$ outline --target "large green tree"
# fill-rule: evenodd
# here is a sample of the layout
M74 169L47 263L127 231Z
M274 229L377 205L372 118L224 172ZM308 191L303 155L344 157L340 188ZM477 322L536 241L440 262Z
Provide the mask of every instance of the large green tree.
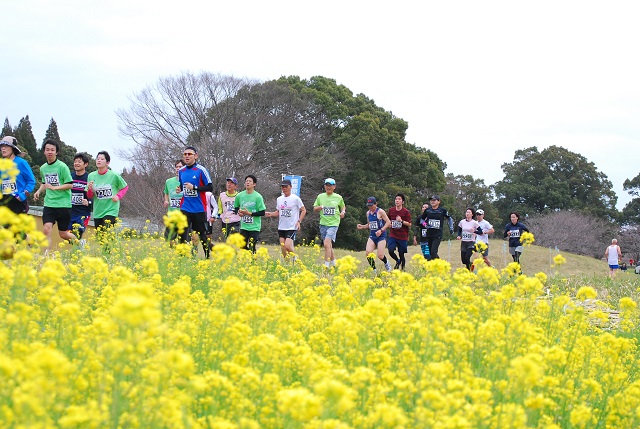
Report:
M589 213L599 218L613 220L618 215L615 206L617 198L612 188L612 184L604 173L598 171L594 163L589 161L583 156L558 146L551 146L539 152L537 146L515 151L514 162L503 164L504 178L493 186L497 199L496 205L506 223L506 214L513 210L518 211L525 216L559 210L578 210Z
M466 208L483 209L485 213L485 219L492 224L498 229L501 220L493 203L493 193L490 186L484 184L484 179L476 179L469 175L455 175L451 173L446 175L446 184L443 196L449 204L446 206L450 214L457 219L461 219L464 215Z
M640 226L640 174L636 175L632 180L626 179L622 186L624 190L634 197L630 202L626 204L622 211L621 220L623 224Z

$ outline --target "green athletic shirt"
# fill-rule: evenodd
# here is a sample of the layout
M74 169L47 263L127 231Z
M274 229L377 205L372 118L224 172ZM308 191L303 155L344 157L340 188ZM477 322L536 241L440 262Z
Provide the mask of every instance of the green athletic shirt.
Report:
M180 210L180 202L183 196L183 192L177 193L176 189L180 184L178 178L175 176L166 180L165 185L164 194L169 196L169 201L168 212L176 210Z
M111 170L107 170L106 174L101 174L97 171L91 172L88 177L88 182L94 181L93 190L93 198L94 202L93 209L93 218L100 219L106 216L113 216L118 217L120 205L120 201L112 202L112 197L117 195L119 191L128 185L121 176Z
M48 183L54 186L58 186L73 182L69 167L61 161L57 159L54 163L50 164L46 163L41 166L40 170L42 181L44 184ZM52 208L71 208L71 197L72 193L71 189L63 190L56 190L46 189L45 192L44 206Z
M326 192L318 195L314 203L314 207L322 206L323 208L320 212L320 225L327 226L339 226L340 222L340 212L346 207L342 197L338 194L334 193L328 196Z
M241 191L236 196L234 204L234 208L243 208L252 213L258 212L266 209L263 197L256 190L250 194L245 191ZM240 229L248 231L261 231L261 216L241 216L241 222Z

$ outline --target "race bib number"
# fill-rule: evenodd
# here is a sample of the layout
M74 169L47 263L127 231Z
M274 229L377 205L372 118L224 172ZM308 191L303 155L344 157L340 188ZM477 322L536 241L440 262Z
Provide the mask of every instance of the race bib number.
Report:
M254 223L254 219L253 216L244 215L246 216L242 216L241 221L246 224L252 224Z
M82 205L83 195L82 193L72 193L72 195L71 199L72 205Z
M510 238L515 238L520 237L520 230L511 230Z
M376 221L371 221L373 222L369 222L369 228L371 231L375 231L378 230L378 222Z
M170 207L173 208L180 208L180 204L181 198L171 198L170 201Z
M59 186L59 181L58 174L56 173L52 174L45 174L45 182L46 184L50 184L54 186Z
M422 237L426 237L427 235L427 231L426 229L422 229L421 231L421 235Z
M323 215L328 216L332 216L336 214L336 207L323 207Z
M226 201L222 204L224 204L224 210L227 211L233 211L234 207L234 202L232 201Z
M463 241L473 241L473 233L467 232L462 232L462 234L461 236Z
M110 185L105 185L107 186L103 186L95 188L95 192L98 199L109 199L113 197L112 189Z
M185 197L196 197L198 194L197 190L184 188L183 193Z
M280 217L291 218L292 216L292 210L291 208L287 208L285 209L280 209Z
M2 193L8 195L14 193L17 189L16 182L7 180L2 181Z
M429 219L428 222L428 228L433 229L439 229L440 227L440 220L436 219Z
M398 229L403 227L402 221L392 220L391 223L391 228Z

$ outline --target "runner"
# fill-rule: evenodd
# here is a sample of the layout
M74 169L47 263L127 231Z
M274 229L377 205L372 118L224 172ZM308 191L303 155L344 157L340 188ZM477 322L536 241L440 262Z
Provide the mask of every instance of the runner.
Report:
M12 160L18 171L18 175L12 180L5 178L2 179L2 192L0 195L0 205L4 205L17 214L28 213L28 197L29 193L33 192L36 182L33 172L27 161L20 156L22 153L17 144L17 138L10 136L4 136L0 142L0 146L2 157Z
M523 246L520 240L522 232L529 232L526 226L519 221L521 215L517 212L510 212L510 222L506 224L503 236L509 238L509 251L512 256L514 262L519 263L520 256L523 250Z
M620 247L617 243L617 239L613 238L610 246L608 246L605 252L605 258L607 259L609 267L609 277L613 279L616 275L616 271L619 267L619 261L622 256L622 252Z
M427 226L427 240L429 247L430 255L431 259L439 259L438 251L440 243L442 239L444 222L446 217L448 220L449 230L450 234L453 234L453 220L446 209L440 207L441 198L437 195L433 195L430 199L430 206L421 214L421 220L424 220Z
M278 233L281 249L284 260L294 251L294 242L296 237L296 233L300 230L301 223L306 215L306 209L301 199L296 195L292 193L292 182L288 179L284 179L281 184L282 195L276 199L276 211L266 213L266 217L279 217ZM293 262L297 259L294 255Z
M377 201L375 197L369 197L367 200L367 205L369 209L367 213L367 224L357 224L357 229L369 229L370 233L366 246L366 257L374 272L377 273L375 258L369 255L375 250L377 250L377 256L383 263L386 270L390 272L392 268L385 255L386 239L386 229L390 228L391 222L385 211L377 207Z
M47 162L40 167L40 171L42 183L38 190L34 194L34 200L38 200L43 191L45 194L42 220L43 224L43 231L49 242L49 250L51 247L51 233L54 223L58 223L59 236L64 240L72 242L77 238L67 229L70 223L71 217L71 196L72 180L69 168L61 161L56 158L60 148L60 144L56 140L48 139L43 143L42 148Z
M178 177L178 172L184 165L183 160L178 160L174 163L175 175L165 181L164 193L163 194L164 201L163 203L168 213L172 211L179 211L181 202L183 196L182 192L178 193L176 191L180 184ZM172 247L178 236L178 231L173 231L168 227L165 228L164 236L165 240L169 241Z
M238 183L237 179L233 177L226 178L226 191L219 194L218 202L219 217L222 222L222 231L227 239L231 233L238 233L240 229L240 216L234 212L234 202L238 193L237 190Z
M193 233L197 233L203 248L204 254L207 259L210 257L210 250L206 235L205 224L207 220L205 211L206 207L206 192L212 192L213 188L209 173L204 167L197 163L198 155L196 148L192 146L186 146L183 152L183 159L184 165L178 172L179 186L175 189L178 193L182 192L183 196L180 205L181 211L187 219L188 227L179 237L179 241L183 243L187 242L189 237ZM197 241L192 239L194 254L197 250Z
M489 252L489 239L488 234L491 234L495 232L494 228L489 222L485 220L484 215L485 215L484 210L478 209L476 212L476 219L482 231L482 234L478 233L477 236L476 243L482 242L487 247L481 253L484 261L487 266L493 266L488 258ZM473 264L471 269L473 272Z
M68 229L72 231L80 240L81 246L85 244L82 236L90 220L93 206L92 201L88 196L88 177L89 173L86 170L89 164L89 157L84 153L76 153L74 156L74 170L71 174L72 178L72 186L71 190L72 194L71 201L72 205L71 210L71 220Z
M416 220L416 225L417 229L416 234L414 237L414 245L418 245L418 236L419 240L421 249L424 259L431 260L427 236L428 228L426 221L419 216ZM422 205L422 212L424 213L430 206L427 202Z
M256 252L256 244L258 243L261 230L261 217L265 215L266 207L262 195L254 190L258 179L253 175L247 175L245 178L245 190L237 194L234 203L234 209L236 213L241 216L240 234L245 238L246 243L245 248L255 254Z
M333 248L333 243L335 242L340 222L344 217L346 213L346 206L341 195L335 193L336 183L333 178L326 178L324 184L325 192L318 195L314 203L314 212L320 212L320 237L324 247L324 263L327 268L335 265L335 256Z
M120 204L120 200L124 197L128 190L128 186L126 182L120 175L109 168L110 160L110 154L106 151L99 151L96 157L96 162L97 170L88 174L88 190L87 194L90 199L93 198L93 209L94 225L97 233L115 226L119 214Z
M465 212L465 218L460 221L458 225L458 234L456 239L461 241L461 261L470 272L471 270L471 257L473 253L476 241L476 234L480 226L478 222L474 220L475 212L472 208L467 208Z
M210 249L213 247L212 234L213 236L213 225L218 217L218 213L219 209L216 200L216 196L211 192L206 192L205 196L206 208L206 213L207 221L205 224L205 228L206 234Z
M395 206L390 208L388 212L388 216L391 221L391 225L387 242L388 251L390 256L396 263L394 268L404 270L406 264L405 255L408 251L408 246L409 228L411 225L411 215L408 209L404 208L405 200L405 195L400 193L395 196ZM396 246L398 250L399 256L395 255Z

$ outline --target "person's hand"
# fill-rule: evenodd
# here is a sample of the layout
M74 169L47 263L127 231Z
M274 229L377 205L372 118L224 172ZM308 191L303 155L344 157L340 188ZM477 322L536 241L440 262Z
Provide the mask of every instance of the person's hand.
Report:
M88 184L88 190L91 191L93 190L94 185L94 181L90 181Z
M37 191L33 194L34 200L38 200L40 195L40 190Z
M119 197L117 195L112 197L112 201L115 202L119 201Z
M163 204L165 208L167 208L169 204L169 203L168 201L164 201Z

